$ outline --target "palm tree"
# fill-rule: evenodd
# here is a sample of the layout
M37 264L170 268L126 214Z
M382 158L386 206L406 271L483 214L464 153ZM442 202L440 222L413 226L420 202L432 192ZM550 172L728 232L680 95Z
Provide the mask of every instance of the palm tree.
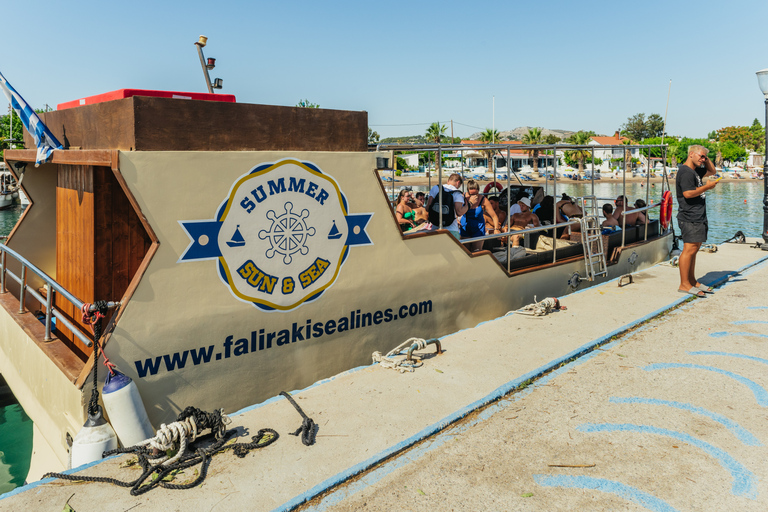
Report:
M543 143L543 137L542 133L541 128L529 128L527 134L523 135L522 140L524 144L538 145ZM528 153L533 159L533 168L535 173L539 172L538 171L538 163L539 149L529 149Z
M487 129L480 135L480 141L486 144L495 144L499 142L500 136L498 130L491 129ZM486 150L482 152L487 155L488 161L488 169L495 173L495 169L493 165L495 150Z
M572 159L578 161L578 172L583 173L585 159L591 157L591 152L585 149L576 149L568 152L568 156ZM585 132L581 131L574 134L571 138L570 142L575 145L583 146L587 145L591 137Z
M439 121L430 125L425 134L425 139L429 142L433 142L439 144L447 129L445 125L440 125ZM439 172L440 168L439 167L441 163L437 162ZM431 152L430 155L431 158Z

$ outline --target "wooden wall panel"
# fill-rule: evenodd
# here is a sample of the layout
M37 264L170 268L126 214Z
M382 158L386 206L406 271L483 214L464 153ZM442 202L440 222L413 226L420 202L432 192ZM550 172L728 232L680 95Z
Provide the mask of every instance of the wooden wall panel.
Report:
M95 251L93 234L94 216L93 168L89 166L59 165L56 199L57 203L56 264L57 281L66 289L82 300L90 301L94 294L94 257ZM81 313L68 301L57 295L56 307L68 316L71 321L81 325ZM76 338L69 330L59 326L60 337L68 342L83 356L89 355L92 350Z
M154 151L257 151L276 150L305 151L367 151L367 128L368 118L366 112L236 103L226 103L136 96L129 98L40 114L42 119L66 149L98 150L107 149ZM25 133L26 147L35 147L31 137Z

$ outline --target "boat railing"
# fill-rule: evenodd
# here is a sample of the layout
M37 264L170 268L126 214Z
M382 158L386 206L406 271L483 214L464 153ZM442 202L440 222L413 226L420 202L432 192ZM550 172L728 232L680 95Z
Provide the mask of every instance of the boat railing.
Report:
M523 235L552 230L554 232L561 227L567 227L581 223L578 219L555 224L551 224L494 234L470 238L464 238L460 240L461 244L490 240L500 238L507 237L511 235ZM507 271L511 272L510 253L511 242L508 238L506 246L507 259ZM553 263L557 262L556 250L553 250ZM553 249L556 249L556 237L553 237Z
M54 293L68 300L77 310L82 310L84 303L45 273L19 254L5 245L0 245L0 294L8 293L7 284L7 277L12 279L20 286L19 297L19 314L24 313L27 293L41 304L45 304L45 329L44 342L52 341L52 322L54 317L73 333L79 340L87 346L92 346L92 341L61 312L54 307ZM27 276L30 271L41 279L47 288L47 292L45 298L27 283ZM21 264L21 273L17 275L7 267L8 255ZM109 302L108 307L114 308L119 306L120 302ZM89 311L94 312L97 308L92 304Z
M657 203L652 205L648 205L644 207L636 208L624 211L620 214L622 217L622 248L625 244L625 233L624 233L626 225L626 216L633 213L645 212L650 210L654 208L660 208L661 203ZM647 240L649 222L646 216L646 221L644 224L644 240Z

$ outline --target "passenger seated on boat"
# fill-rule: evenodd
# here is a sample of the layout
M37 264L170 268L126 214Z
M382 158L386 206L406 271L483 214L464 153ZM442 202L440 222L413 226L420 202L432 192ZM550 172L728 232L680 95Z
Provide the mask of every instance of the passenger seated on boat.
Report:
M574 199L567 195L568 194L563 193L562 198L557 204L558 209L566 219L583 217L583 212L581 208L575 203Z
M622 221L622 214L625 210L625 207L628 203L626 196L619 196L616 200L616 209L613 214L619 226L622 226L624 222L626 226L631 226L643 224L645 223L645 217L642 212L630 213L626 215L626 221Z
M491 216L492 221L492 226L489 234L499 232L499 220L493 208L487 198L479 194L479 186L475 180L469 179L467 182L467 191L465 198L468 208L465 214L461 217L460 226L460 232L461 238L472 238L486 235L486 224L485 215ZM472 252L474 252L482 249L483 241L478 241L464 245Z
M602 228L619 228L619 224L613 215L613 206L609 203L605 203L602 208L603 214L605 218L601 225Z
M398 196L396 204L396 218L403 232L410 231L418 225L426 222L427 216L426 208L419 207L417 201L413 196L413 192L408 189L402 189Z
M529 198L525 195L518 198L517 202L511 206L509 212L509 216L526 211L530 211L531 206L531 202Z
M487 198L492 207L498 221L499 233L506 232L507 228L506 223L507 217L504 211L499 206L499 199L497 195L487 196ZM483 249L492 251L502 246L501 240L497 238L498 239L486 240L483 245ZM484 214L486 226L486 233L492 233L494 228L494 219L488 214Z
M634 204L635 208L643 208L647 206L644 200L640 199L637 199ZM648 216L646 215L647 211L645 212L638 212L638 215L642 217L642 222L638 222L638 224L645 224L648 220Z
M513 214L510 218L510 232L525 229L531 227L537 227L541 225L538 216L530 211L530 200L527 198L522 198L520 202L526 211ZM512 247L517 247L521 245L522 236L518 235L510 234L510 239Z
M425 196L424 192L419 191L415 194L415 198L418 206L424 206L426 202Z
M442 188L452 193L454 204L455 217L452 224L442 227L451 233L457 240L460 239L459 224L459 219L467 210L467 206L463 194L459 189L464 181L459 173L454 173L449 176L447 183ZM439 201L437 196L440 192L440 186L435 184L430 191L426 207L428 213L432 207L435 201ZM432 220L435 229L440 229L440 226L437 226Z
M549 195L544 197L540 204L540 206L537 210L536 213L542 225L561 223L567 221L562 215L559 208L555 209L556 205L553 196ZM556 236L559 238L563 236L566 230L565 226L557 229ZM551 231L549 235L552 236Z

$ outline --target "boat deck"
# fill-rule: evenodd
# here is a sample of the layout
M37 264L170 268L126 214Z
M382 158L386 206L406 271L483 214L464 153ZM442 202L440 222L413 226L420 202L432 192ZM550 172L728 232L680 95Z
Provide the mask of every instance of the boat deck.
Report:
M152 510L181 509L182 504L193 504L196 510L289 510L355 476L404 449L415 444L535 378L690 299L677 292L678 269L662 263L644 271L633 274L633 283L619 287L619 279L572 294L561 300L566 309L541 317L508 315L441 338L444 354L434 355L434 345L424 350L424 365L411 373L401 373L375 365L357 368L293 393L300 406L319 426L316 445L306 448L299 438L287 435L301 425L301 417L284 397L276 397L232 415L232 427L237 427L242 437L237 441L246 442L261 428L271 427L281 434L279 441L240 460L227 451L213 458L205 484L193 489L180 491L157 489L135 498L127 490L106 484L76 484L50 479L27 486L1 497L0 510L61 509L68 498L75 511L97 502L104 511L129 509ZM700 253L696 264L703 283L722 284L738 272L768 261L768 253L745 245L725 244L715 253ZM129 480L138 477L138 468L120 468L127 456L121 456L81 469L83 475L106 476ZM754 279L764 279L768 266L761 264ZM181 482L193 478L192 470L185 471L190 474L176 476ZM701 301L727 300L716 293Z

